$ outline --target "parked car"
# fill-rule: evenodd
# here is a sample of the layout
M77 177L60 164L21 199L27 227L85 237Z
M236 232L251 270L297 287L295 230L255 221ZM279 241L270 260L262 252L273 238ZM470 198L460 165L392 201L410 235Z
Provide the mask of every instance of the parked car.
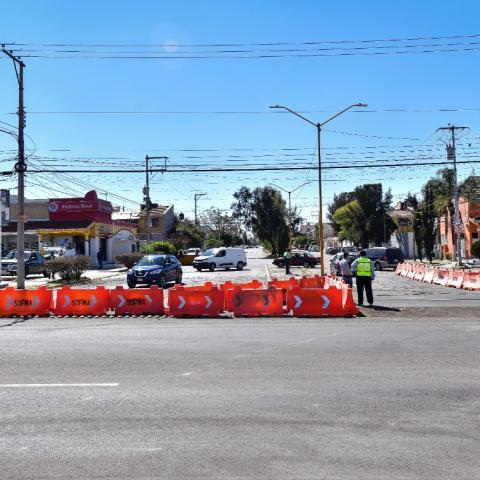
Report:
M320 258L307 251L292 251L292 255L290 263L290 266L302 266L306 268L314 267L320 263ZM281 268L285 267L285 260L283 256L277 258L273 260L273 264Z
M127 272L127 284L129 288L133 288L138 284L150 285L155 284L163 288L170 282L174 282L180 284L182 281L182 265L174 255L158 255L146 255Z
M203 269L207 269L213 271L218 268L223 268L227 270L231 268L235 268L238 270L242 270L247 264L246 252L243 248L231 247L222 247L220 248L216 248L210 249L194 259L193 266L197 271L201 271Z
M374 247L366 250L367 257L374 262L375 268L377 270L381 270L385 268L391 268L395 269L398 264L403 262L405 258L403 253L400 248L390 247Z
M36 251L24 251L25 267L25 277L31 274L41 274L45 277L48 277L49 275L45 267L45 260L41 253ZM1 275L8 275L17 276L17 260L18 254L16 250L11 250L1 261Z
M339 253L339 249L336 247L330 247L326 249L326 253L331 255L335 255L335 254Z
M185 255L194 255L196 256L201 255L202 251L200 248L192 248L194 247L190 248L185 252Z
M339 263L343 258L343 252L338 252L340 253L335 254L333 258L331 259L330 264L330 272L333 274L337 275L341 275ZM358 257L358 253L356 252L349 252L349 256L348 260L350 265L352 264L354 260Z
M310 252L319 252L319 246L317 245L311 244L313 245L309 245L307 249Z

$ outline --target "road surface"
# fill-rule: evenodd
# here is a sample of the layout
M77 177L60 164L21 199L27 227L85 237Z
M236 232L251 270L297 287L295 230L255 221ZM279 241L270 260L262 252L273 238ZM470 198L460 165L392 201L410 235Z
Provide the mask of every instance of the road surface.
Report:
M392 318L320 320L283 319L205 320L143 319L34 319L0 329L0 405L0 479L81 478L246 479L466 479L480 478L480 371L480 323L477 315L469 318Z

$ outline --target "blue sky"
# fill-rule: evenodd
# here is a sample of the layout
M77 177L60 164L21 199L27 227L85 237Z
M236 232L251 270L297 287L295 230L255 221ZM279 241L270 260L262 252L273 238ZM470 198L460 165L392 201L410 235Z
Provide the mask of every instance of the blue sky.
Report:
M441 160L444 148L434 131L449 122L471 127L459 144L458 159L478 159L479 116L478 85L480 50L428 54L230 59L69 59L25 58L25 102L28 114L26 131L37 147L31 159L33 169L41 161L57 168L114 166L126 170L139 167L145 155L168 155L170 165L206 165L219 167L237 165L315 164L316 130L293 116L268 111L268 105L280 103L305 112L315 121L320 121L348 105L360 101L370 104L366 112L351 112L333 121L321 137L325 162L341 164ZM165 44L269 43L381 39L478 34L479 2L467 1L443 6L434 1L370 2L282 1L84 1L80 2L58 1L1 1L0 42L43 44L141 44L144 52L165 52ZM175 211L192 215L194 190L207 193L199 206L229 209L234 191L242 185L261 186L272 182L290 190L318 176L312 171L298 171L237 173L157 174L152 180L152 198L162 204L175 203ZM142 200L143 174L40 175L31 173L26 180L28 197L60 196L88 190L79 180L99 187L115 203L135 210L136 205L110 195L117 194L138 202ZM397 200L409 191L414 192L436 171L436 166L378 169L325 170L324 191L326 202L335 194L366 182L382 182L385 189L391 188ZM0 122L16 123L17 90L13 67L4 59L0 63ZM307 220L313 220L318 212L317 186L312 182L291 196ZM12 167L13 139L0 133L0 156L3 171ZM177 112L171 113L60 114L51 112ZM466 177L477 165L462 165L460 177ZM443 42L480 42L480 37ZM179 51L198 51L197 47L177 47ZM207 112L258 112L245 115ZM14 186L14 181L2 181L2 187ZM455 112L441 112L441 108L461 109ZM383 112L387 109L407 110L402 112ZM116 51L114 46L97 50ZM202 50L217 50L221 47L207 47ZM428 39L417 43L432 44Z

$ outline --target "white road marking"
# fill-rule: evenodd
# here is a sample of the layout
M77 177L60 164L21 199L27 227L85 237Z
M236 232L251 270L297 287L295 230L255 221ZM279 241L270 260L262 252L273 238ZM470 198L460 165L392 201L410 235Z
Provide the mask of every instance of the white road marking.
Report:
M29 384L27 383L21 384L0 384L0 388L31 388L54 387L115 387L119 386L119 383L48 383L50 384L44 383L39 383L35 384L33 383Z
M191 375L193 373L191 372L184 372L186 373L182 373L181 376L186 377Z

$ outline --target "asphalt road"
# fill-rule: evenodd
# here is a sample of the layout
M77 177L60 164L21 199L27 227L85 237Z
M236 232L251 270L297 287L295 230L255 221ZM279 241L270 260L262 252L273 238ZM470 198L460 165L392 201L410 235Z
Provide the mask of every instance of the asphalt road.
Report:
M340 320L251 319L247 320L98 319L35 319L0 329L0 432L0 479L85 478L246 479L471 479L480 478L480 349L480 322L477 315L467 318L420 319L411 317L395 321L389 318Z

